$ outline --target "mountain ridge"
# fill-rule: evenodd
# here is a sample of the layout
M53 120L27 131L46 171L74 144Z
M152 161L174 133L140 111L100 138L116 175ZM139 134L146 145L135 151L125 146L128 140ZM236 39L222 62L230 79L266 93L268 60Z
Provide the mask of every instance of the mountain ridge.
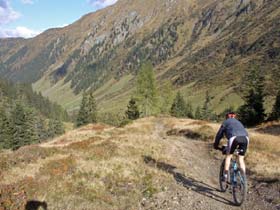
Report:
M67 90L69 97L61 102L64 106L74 100L79 101L81 91L92 89L96 91L111 80L120 81L130 75L136 75L141 62L149 60L153 63L159 81L171 80L177 89L191 88L185 94L200 105L207 85L215 98L216 92L215 87L220 87L221 92L229 92L237 99L236 106L242 102L242 91L237 88L243 83L244 73L254 65L259 65L262 72L268 76L267 83L267 89L273 89L271 97L275 88L274 84L280 76L276 73L279 65L280 45L277 35L279 31L280 1L252 1L248 0L212 1L207 0L195 1L172 0L136 1L122 0L111 6L102 10L84 15L81 19L64 28L50 29L32 39L24 40L0 40L0 60L2 64L0 70L0 75L13 80L34 83L34 88L54 100L60 89ZM212 104L219 104L220 99L216 98ZM119 96L125 101L130 93L126 92L126 97ZM216 109L220 110L226 106L227 102ZM104 98L106 95L95 95L99 98ZM77 107L77 103L72 105L68 108ZM108 101L101 100L101 103L108 104ZM201 93L194 91L204 89Z

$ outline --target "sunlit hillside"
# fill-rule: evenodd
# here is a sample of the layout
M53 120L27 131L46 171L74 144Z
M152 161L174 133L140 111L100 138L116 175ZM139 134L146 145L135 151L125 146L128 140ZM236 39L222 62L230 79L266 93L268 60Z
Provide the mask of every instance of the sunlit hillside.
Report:
M218 176L222 155L212 149L212 142L219 125L207 122L187 119L149 117L138 120L122 128L118 128L101 124L91 124L68 132L64 135L41 144L22 147L16 151L1 151L0 156L1 175L0 184L0 209L27 209L31 206L46 207L50 210L63 209L67 210L118 209L207 209L236 209L231 203L232 198L230 194L224 194L218 191ZM251 138L250 148L246 159L250 181L248 199L241 209L276 209L279 202L278 190L280 173L279 156L280 140L279 135L269 134L266 129L271 125L267 125L260 128L249 130ZM279 123L273 125L279 128ZM260 189L263 193L259 194Z
M266 108L270 110L278 88L277 83L280 79L279 70L280 51L279 34L280 1L242 0L141 0L136 1L126 0L119 0L116 4L99 11L85 15L79 20L63 28L51 29L31 39L0 39L0 76L18 82L24 82L33 83L33 88L52 100L58 102L70 111L78 108L82 92L86 90L93 90L98 101L104 111L118 112L126 105L135 84L135 77L142 62L151 61L154 67L159 84L167 80L172 82L174 89L183 91L185 97L192 101L194 107L202 105L207 90L211 97L211 108L218 113L231 106L238 107L243 101L244 92L243 87L247 80L247 73L255 69L265 76L264 81L267 98Z

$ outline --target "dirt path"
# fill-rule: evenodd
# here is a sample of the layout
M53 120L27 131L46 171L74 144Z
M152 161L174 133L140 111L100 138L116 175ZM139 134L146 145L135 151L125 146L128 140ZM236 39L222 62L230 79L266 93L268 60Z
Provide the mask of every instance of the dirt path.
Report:
M210 153L211 149L207 143L178 136L166 136L166 129L162 123L158 121L155 127L155 135L162 139L167 146L167 154L172 157L172 161L169 163L157 161L157 164L153 164L155 160L147 158L146 162L152 166L170 173L174 178L174 183L165 191L158 194L151 200L143 201L141 209L166 209L175 210L192 209L196 210L200 209L209 210L251 209L256 210L277 209L277 207L265 202L262 198L252 186L252 180L249 181L249 190L246 202L241 207L237 207L232 203L233 199L230 191L223 193L219 192L218 176L220 164L222 160L222 156L216 160Z

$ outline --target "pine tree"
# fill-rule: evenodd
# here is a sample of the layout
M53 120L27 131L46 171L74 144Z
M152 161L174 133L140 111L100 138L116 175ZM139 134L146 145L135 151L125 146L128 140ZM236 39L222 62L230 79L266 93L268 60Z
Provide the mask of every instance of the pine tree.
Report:
M36 123L35 112L30 108L25 108L24 113L25 116L24 121L23 127L24 131L24 138L23 145L27 145L40 142L39 141L39 137L36 128Z
M49 119L48 123L47 134L48 138L54 138L55 136L55 127L54 120L53 119Z
M249 126L253 126L262 122L263 122L266 116L265 114L264 103L264 92L263 94L264 86L264 78L260 73L256 67L251 70L251 74L247 77L252 80L248 82L248 93L245 97L245 101L244 105L241 106L238 111L240 120L246 125Z
M265 80L263 76L261 75L259 75L259 79L257 84L256 87L256 94L255 99L253 105L253 106L257 113L257 117L259 121L258 123L262 122L264 121L266 117L264 105L264 96L265 98L264 91L264 82Z
M47 128L45 122L45 120L40 116L39 116L36 121L36 128L38 135L39 141L42 141L47 139L48 137L48 133Z
M53 120L54 128L54 135L57 136L64 134L65 132L64 126L61 120L57 119L55 119Z
M204 104L202 108L202 117L203 119L207 119L207 120L211 119L212 111L210 108L210 101L211 99L208 91L206 91L205 99Z
M280 118L280 89L277 94L275 102L273 107L272 112L270 116L270 120L279 120Z
M131 120L135 120L139 118L140 117L140 113L135 99L133 98L131 98L127 107L126 113L125 113L127 118Z
M249 92L249 93L245 100L245 104L240 107L238 111L240 119L245 125L249 126L253 126L258 124L264 121L265 115L263 105L263 96L259 93L255 92L252 88Z
M176 96L171 107L171 108L170 112L172 116L177 117L192 117L192 110L191 105L188 105L184 99L180 92L177 92Z
M158 112L158 97L156 81L155 76L152 65L151 63L145 63L141 65L141 67L139 73L137 77L136 94L137 103L143 116L147 116L151 115L159 113Z
M186 116L190 118L194 118L193 112L193 108L191 104L188 102L187 101L186 110Z
M7 149L11 148L11 127L10 122L3 108L1 106L0 108L0 148Z
M96 123L97 121L97 106L96 101L93 95L93 93L90 93L89 97L88 104L89 123Z
M57 136L62 135L62 134L66 132L65 131L64 126L61 120L57 119L49 119L48 126L48 138L53 138Z
M14 151L15 150L24 145L25 141L25 133L24 129L25 119L25 115L23 106L19 103L18 102L12 111L12 117L11 115L12 123L12 134L11 147Z
M77 127L88 124L90 122L89 115L88 102L88 98L84 92L82 100L80 107L80 108L76 122Z
M166 81L162 86L160 90L160 111L162 114L166 114L170 113L170 111L174 98L174 94L171 82L170 81Z
M199 120L203 119L201 107L199 106L197 106L194 117L195 119L199 119Z

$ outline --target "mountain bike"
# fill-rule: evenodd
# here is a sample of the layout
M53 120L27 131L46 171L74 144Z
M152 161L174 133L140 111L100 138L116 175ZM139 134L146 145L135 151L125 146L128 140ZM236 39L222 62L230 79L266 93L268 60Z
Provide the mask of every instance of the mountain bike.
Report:
M230 166L227 178L227 180L223 180L224 174L224 172L225 158L222 162L221 167L220 165L219 181L221 192L226 192L226 190L230 187L232 190L233 198L235 205L239 206L243 203L246 198L247 192L247 183L246 174L239 168L237 159L240 151L239 149L236 149L231 160ZM226 154L226 147L224 147L220 150L222 150L223 154Z

